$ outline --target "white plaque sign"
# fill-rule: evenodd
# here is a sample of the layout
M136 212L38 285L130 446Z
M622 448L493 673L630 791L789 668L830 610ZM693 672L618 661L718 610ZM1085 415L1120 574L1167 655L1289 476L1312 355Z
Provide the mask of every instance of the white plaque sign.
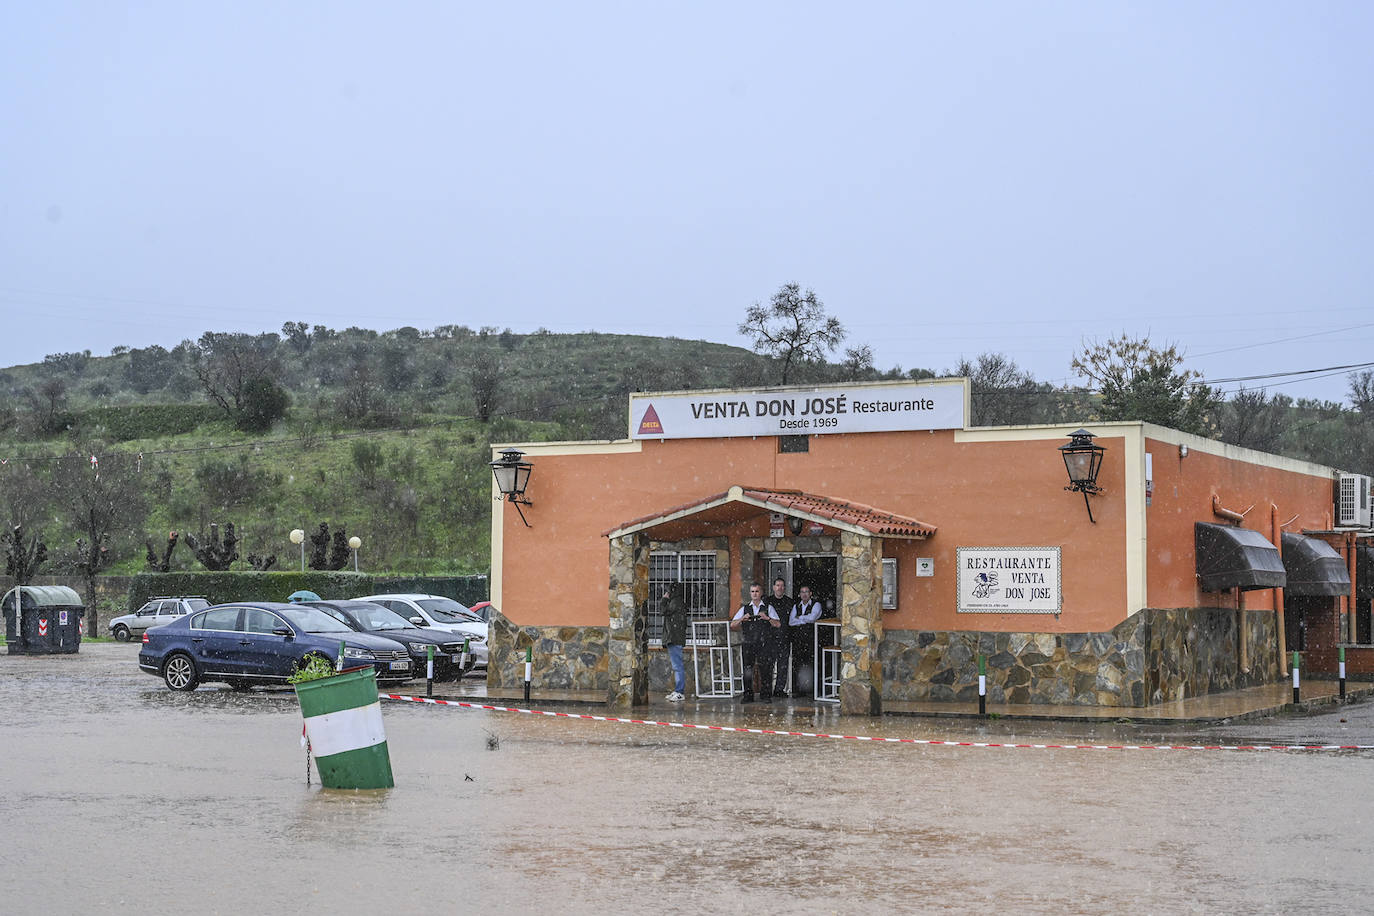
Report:
M1060 547L958 547L957 552L958 574L958 612L963 613L993 613L1058 614L1062 607L1060 553Z
M701 438L822 434L911 430L962 429L965 424L967 396L965 379L847 387L638 394L630 396L629 433L632 439Z

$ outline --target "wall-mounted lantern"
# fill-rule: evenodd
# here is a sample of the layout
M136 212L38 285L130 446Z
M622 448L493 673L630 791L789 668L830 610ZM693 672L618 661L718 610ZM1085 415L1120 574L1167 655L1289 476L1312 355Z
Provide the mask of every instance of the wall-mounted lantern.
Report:
M532 468L532 463L522 460L524 452L514 448L502 449L499 460L490 463L501 497L514 504L526 527L531 527L523 514L522 505L533 505L524 496Z
M806 520L798 516L790 516L788 519L788 527L793 536L800 536L805 528Z
M1088 497L1103 491L1096 484L1105 449L1093 443L1094 435L1082 428L1070 434L1070 442L1059 447L1064 461L1070 482L1066 490L1079 492L1083 494L1091 523L1095 523Z

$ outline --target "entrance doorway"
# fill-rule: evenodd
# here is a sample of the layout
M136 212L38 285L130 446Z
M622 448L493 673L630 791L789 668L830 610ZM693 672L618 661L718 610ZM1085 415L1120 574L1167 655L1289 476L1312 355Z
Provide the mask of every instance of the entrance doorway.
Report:
M832 554L820 555L774 555L766 557L768 577L764 585L766 595L771 594L773 581L781 577L786 585L786 592L795 601L801 587L810 587L814 599L823 607L822 618L839 618L839 557ZM790 652L784 653L780 663L786 667L779 677L793 692L800 691L806 696L822 696L817 691L818 680L814 650L808 650L805 657L812 660L805 664L801 658L793 659ZM816 635L824 658L838 660L838 654L829 651L837 642L838 626L817 626ZM833 680L838 685L838 665L834 665Z
M765 596L771 594L772 582L781 577L786 584L786 593L795 599L801 586L810 586L813 597L823 605L825 617L838 617L839 569L839 558L834 555L789 555L767 557L767 580L764 584Z

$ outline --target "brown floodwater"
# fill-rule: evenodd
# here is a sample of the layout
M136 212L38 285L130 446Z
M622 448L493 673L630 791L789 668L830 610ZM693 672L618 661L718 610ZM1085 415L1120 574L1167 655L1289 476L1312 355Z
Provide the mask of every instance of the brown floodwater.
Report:
M1374 890L1373 753L1035 750L938 747L709 732L392 703L383 709L397 787L383 792L337 792L306 785L300 714L290 690L266 688L239 695L214 685L179 695L136 669L136 646L88 643L76 657L0 658L0 731L3 906L5 912L137 911L141 913L348 912L600 912L604 911L833 913L987 909L1034 913L1364 910ZM1078 726L895 718L873 720L701 704L672 715L690 721L961 740L1062 740ZM1080 732L1095 740L1148 737L1104 726ZM1347 744L1369 735L1326 735ZM1265 741L1262 723L1246 737Z

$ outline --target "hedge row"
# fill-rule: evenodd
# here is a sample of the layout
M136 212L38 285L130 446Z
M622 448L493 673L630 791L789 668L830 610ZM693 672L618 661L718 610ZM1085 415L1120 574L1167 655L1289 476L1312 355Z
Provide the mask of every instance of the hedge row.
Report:
M201 404L151 404L92 408L78 412L75 423L84 431L100 434L115 441L119 441L177 435L193 432L203 424L223 419L223 414L215 405Z
M234 601L285 601L289 595L298 590L313 591L325 599L346 599L368 594L399 592L417 592L447 596L467 605L486 600L488 593L487 576L451 577L402 577L331 571L281 572L204 572L142 573L132 578L129 589L130 608L137 609L152 597L162 595L200 595L215 603Z

